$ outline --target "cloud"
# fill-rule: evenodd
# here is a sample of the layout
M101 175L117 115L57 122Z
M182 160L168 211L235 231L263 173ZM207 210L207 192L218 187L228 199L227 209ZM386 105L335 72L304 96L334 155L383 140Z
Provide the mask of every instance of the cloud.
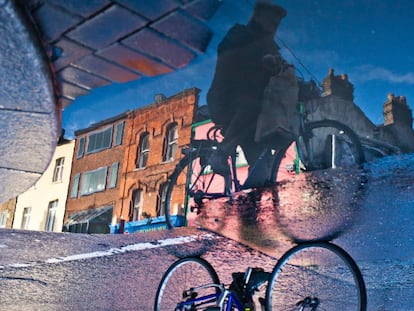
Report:
M372 65L364 65L357 68L353 74L354 80L361 82L365 82L378 80L383 81L390 83L397 84L405 84L414 85L414 72L409 72L404 74L392 72L392 71L382 67L376 67Z

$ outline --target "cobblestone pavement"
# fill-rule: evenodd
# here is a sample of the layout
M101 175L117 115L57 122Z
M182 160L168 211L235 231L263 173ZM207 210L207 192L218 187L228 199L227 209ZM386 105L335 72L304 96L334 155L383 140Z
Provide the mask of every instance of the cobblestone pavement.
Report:
M222 282L229 283L231 272L245 270L248 266L262 267L267 271L271 270L277 259L233 240L210 232L193 228L148 234L116 235L47 234L36 232L21 232L6 230L0 231L1 262L0 277L0 310L152 310L156 289L164 272L177 258L190 255L200 255L209 261L217 271ZM358 256L357 261L364 275L368 290L369 310L410 310L413 302L414 271L413 262L409 257L403 260L372 252L373 256ZM347 244L345 236L338 243Z
M262 235L263 244L257 243L258 234L249 222L242 224L235 222L232 213L224 226L238 228L239 232L224 230L219 234L195 228L185 228L142 234L120 235L92 235L61 233L49 233L0 229L0 310L137 310L141 311L152 310L156 290L164 272L178 258L190 255L200 255L209 261L217 271L222 282L229 283L233 271L244 271L248 266L261 267L267 271L271 270L279 257L293 244L284 233L274 229L270 241ZM385 163L377 163L378 168L372 167L368 182L369 191L360 204L361 210L354 218L354 223L335 238L333 242L344 248L355 259L363 274L368 292L368 310L380 311L413 310L414 300L414 239L411 233L414 232L413 211L414 194L412 190L413 180L411 169L414 159L402 158L400 165L387 165L387 169L383 169Z

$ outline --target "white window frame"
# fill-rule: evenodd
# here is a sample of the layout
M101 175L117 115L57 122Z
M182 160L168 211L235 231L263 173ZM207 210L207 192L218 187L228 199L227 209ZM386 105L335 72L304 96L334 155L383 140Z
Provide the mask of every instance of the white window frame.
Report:
M108 184L108 188L115 188L117 184L118 175L119 163L119 162L112 164L110 170Z
M86 141L85 137L81 137L79 140L79 142L77 156L78 159L83 157L85 149L85 139Z
M123 137L124 123L126 122L122 121L116 125L116 130L115 137L114 146L117 146L122 144Z
M80 178L80 174L78 172L74 177L73 181L72 186L70 197L73 198L77 198L79 189Z
M166 192L168 188L169 183L168 181L163 183L160 186L158 196L157 216L165 216L165 212L166 196Z
M165 152L163 157L163 161L166 162L172 161L175 159L175 155L178 147L178 127L177 123L171 123L167 128L165 142Z
M149 133L145 132L140 137L138 160L136 164L137 168L145 168L147 164L149 156L150 149L149 138Z
M62 181L64 168L65 157L61 157L57 159L56 158L52 182L60 182Z
M7 224L8 216L8 211L6 210L7 211L2 211L0 214L0 228L6 228Z
M30 216L32 207L25 207L23 210L22 216L21 229L25 230L29 228Z
M132 221L142 220L141 219L143 203L143 191L142 189L138 189L133 192L132 202Z
M111 147L113 132L113 127L112 125L105 128L92 132L88 134L88 141L86 151L87 155L88 154L96 153L106 149L109 149Z
M55 201L50 201L48 205L48 210L45 227L45 231L53 232L56 218L56 214L58 206L58 200L53 200Z

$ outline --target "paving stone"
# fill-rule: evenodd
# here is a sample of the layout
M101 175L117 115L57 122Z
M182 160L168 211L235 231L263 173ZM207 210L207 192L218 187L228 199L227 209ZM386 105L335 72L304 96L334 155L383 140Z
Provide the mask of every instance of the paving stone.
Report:
M202 19L207 20L211 18L214 14L220 5L222 1L214 0L196 0L189 3L189 4L184 7L184 9L192 15Z
M64 97L59 97L59 99L58 100L61 105L63 110L67 107L72 103L72 100L70 99L68 99Z
M56 60L53 63L55 70L59 70L64 67L86 55L90 54L93 50L87 48L75 42L64 37L63 37L53 45L61 50L61 56Z
M46 3L33 12L35 21L40 24L40 28L43 33L44 39L48 41L52 41L58 38L62 34L70 28L74 26L79 23L82 19L78 16L72 15L67 12L62 10L58 7L52 6Z
M99 87L110 84L110 81L100 78L92 74L77 68L73 67L66 67L61 71L57 73L58 78L90 90L91 89Z
M202 52L206 50L208 44L211 38L212 34L211 30L204 24L199 20L190 16L189 14L182 11L177 11L150 26L158 31L170 37L182 42L192 49Z
M117 5L113 5L108 9L88 20L75 29L69 32L67 36L72 39L95 49L102 48L133 32L142 27L147 23L147 20Z
M133 80L139 79L141 76L138 74L130 71L123 67L119 66L104 59L95 55L89 55L73 63L74 65L89 71L93 72L98 75L107 79L120 83L127 82Z
M66 1L58 0L47 0L57 6L61 7L75 15L80 15L85 18L90 16L98 11L102 10L104 7L109 5L112 1L104 0L90 0L86 1L70 0L64 0Z
M169 73L173 71L172 69L166 66L161 63L151 59L139 53L118 44L116 44L108 48L99 52L99 55L108 59L119 63L133 70L135 70L147 76L154 76L162 74Z
M177 0L155 0L147 1L125 0L115 0L119 3L140 14L148 19L153 20L157 19L171 11L176 9L180 4Z
M88 93L88 90L74 85L63 81L61 81L61 89L62 95L68 99L72 99L73 100L82 95L84 95Z
M177 68L181 68L190 63L196 56L193 52L179 45L175 42L169 39L163 35L153 30L146 28L129 37L121 42L129 47L159 59L165 63L173 66Z

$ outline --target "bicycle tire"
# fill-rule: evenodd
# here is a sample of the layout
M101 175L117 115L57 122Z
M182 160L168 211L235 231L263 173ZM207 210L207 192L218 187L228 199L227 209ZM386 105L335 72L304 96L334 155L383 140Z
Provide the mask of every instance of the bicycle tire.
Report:
M306 123L304 132L296 141L298 153L303 166L308 171L319 170L331 168L345 167L358 165L364 162L364 155L361 143L357 135L351 128L344 124L335 120L323 120Z
M163 276L157 290L154 305L154 311L167 311L175 310L177 305L183 298L184 291L204 285L209 284L220 284L219 278L213 267L205 260L199 257L187 257L175 261L167 270ZM198 297L216 293L216 288L208 287L210 288L200 289L198 293Z
M181 214L186 215L189 207L196 207L200 205L204 199L208 199L222 197L226 196L226 183L224 177L213 172L207 162L207 161L213 149L201 148L190 152L179 162L169 179L165 200L164 210L167 226L170 230L176 226L172 219L171 214L179 204L181 207Z
M366 311L367 305L367 297L365 284L361 272L353 258L344 250L338 246L329 242L306 242L295 246L289 250L282 256L273 269L266 292L265 303L268 311L291 310L317 310ZM299 309L300 306L308 308Z
M289 148L291 144L289 144L289 145L281 147L277 152L276 150L275 158L272 165L271 175L270 180L271 184L275 185L277 183L279 176L279 171L281 168L282 161L287 157L287 151Z

